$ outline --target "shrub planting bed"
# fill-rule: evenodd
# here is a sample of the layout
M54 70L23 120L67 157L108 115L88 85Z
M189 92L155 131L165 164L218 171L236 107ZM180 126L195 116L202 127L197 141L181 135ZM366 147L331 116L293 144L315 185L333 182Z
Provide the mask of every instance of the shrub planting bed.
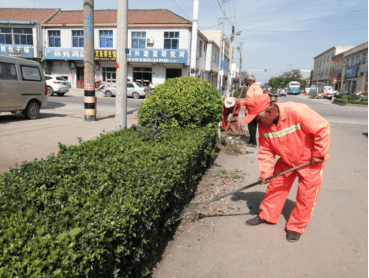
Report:
M179 128L167 131L154 141L149 141L141 134L132 129L128 129L102 135L96 139L73 146L60 145L59 155L51 155L46 159L22 164L19 168L0 175L0 277L144 277L148 275L153 262L158 258L158 252L175 226L175 220L195 189L196 181L200 178L212 156L217 137L216 128L203 128L193 129Z
M332 101L335 103L346 103L357 104L368 105L368 101L367 99L365 100L366 99L362 100L364 99L356 100L350 100L347 98L337 98Z

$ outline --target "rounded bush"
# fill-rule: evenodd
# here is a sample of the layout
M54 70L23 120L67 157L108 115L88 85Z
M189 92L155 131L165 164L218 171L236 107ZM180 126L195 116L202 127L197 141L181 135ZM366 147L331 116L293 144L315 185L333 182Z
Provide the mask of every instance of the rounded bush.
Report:
M345 97L345 94L341 93L339 94L338 94L336 98L337 98L341 99L344 95Z
M361 102L365 102L366 101L367 103L368 99L367 97L364 97L360 99Z
M360 96L353 94L351 94L348 96L348 100L359 100L360 98Z
M311 94L310 97L311 99L316 98L317 94L315 93Z
M158 86L145 98L138 111L138 121L141 126L149 125L147 120L154 120L158 116L158 124L163 128L167 128L186 127L193 128L205 126L212 126L216 127L221 116L222 110L222 98L217 90L210 83L199 78L191 77L182 77L170 79ZM165 118L161 117L159 113L165 113ZM168 123L167 118L170 122Z
M348 96L347 95L343 95L339 98L344 99L348 99Z

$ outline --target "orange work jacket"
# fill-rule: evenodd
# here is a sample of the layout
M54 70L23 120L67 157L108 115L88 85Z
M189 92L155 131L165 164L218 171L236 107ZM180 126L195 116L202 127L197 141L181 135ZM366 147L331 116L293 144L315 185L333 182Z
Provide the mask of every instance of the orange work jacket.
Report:
M255 83L254 83L248 88L245 99L241 101L240 102L241 106L246 106L247 101L252 98L254 97L252 96L259 94L263 94L263 90ZM247 114L247 109L245 109L245 117Z
M290 102L275 104L279 109L279 120L277 125L272 124L270 127L264 127L258 124L259 132L259 145L260 149L258 155L259 168L261 172L260 177L267 178L273 174L275 157L278 154L284 162L292 167L294 167L312 160L312 157L324 157L324 162L328 159L329 155L328 150L330 143L330 139L331 135L329 122L314 111L305 104ZM310 167L323 167L318 165L313 166L311 165L297 170L302 176L306 177L309 173Z

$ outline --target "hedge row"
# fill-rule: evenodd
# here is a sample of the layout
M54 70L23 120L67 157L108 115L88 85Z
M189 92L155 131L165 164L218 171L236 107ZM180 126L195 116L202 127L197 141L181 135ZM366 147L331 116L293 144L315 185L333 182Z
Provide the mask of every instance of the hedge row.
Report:
M234 97L238 98L241 92L242 88L241 86L240 88L239 88L233 92L233 97ZM246 96L247 88L244 88L243 92L242 93L241 98L245 98Z
M201 176L213 154L217 134L215 129L205 128L192 130L183 128L167 131L155 141L147 141L142 134L129 129L102 135L95 140L84 142L76 146L67 146L60 144L60 150L57 156L52 154L46 159L27 163L0 176L0 277L143 277L147 276L159 249L175 225L175 219L193 192L196 180Z
M359 104L368 105L368 100L362 100L364 99L358 100L349 100L346 98L337 98L333 100L333 102L340 103L346 103L344 102L355 104Z

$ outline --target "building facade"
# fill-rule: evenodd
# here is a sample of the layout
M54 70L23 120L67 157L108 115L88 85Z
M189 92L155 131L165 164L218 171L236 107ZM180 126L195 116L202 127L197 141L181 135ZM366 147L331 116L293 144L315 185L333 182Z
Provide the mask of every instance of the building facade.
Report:
M344 59L343 65L344 71L344 77L342 80L342 88L353 93L360 91L368 91L368 42L359 45L343 53Z
M0 55L10 56L24 58L41 62L42 56L42 30L41 25L54 17L59 10L60 9L0 9Z
M329 85L330 77L330 73L333 67L333 65L332 58L337 55L354 47L352 46L335 46L314 57L314 66L312 78L312 82L321 82L327 84L325 85Z
M129 10L128 19L128 46L129 52L127 56L128 66L128 80L148 85L150 83L157 85L162 83L169 78L185 76L190 76L190 59L192 23L185 19L167 10ZM60 11L55 17L46 24L43 24L43 67L46 73L65 77L71 82L72 87L83 88L84 84L83 59L84 54L83 15L83 11ZM95 79L105 82L108 86L112 86L116 78L116 57L117 41L116 10L99 10L94 12L95 28L94 32L95 60L96 64L95 73ZM198 30L196 76L208 81L216 87L218 70L216 64L219 60L212 60L213 55L220 52L215 42L209 41L202 32Z

